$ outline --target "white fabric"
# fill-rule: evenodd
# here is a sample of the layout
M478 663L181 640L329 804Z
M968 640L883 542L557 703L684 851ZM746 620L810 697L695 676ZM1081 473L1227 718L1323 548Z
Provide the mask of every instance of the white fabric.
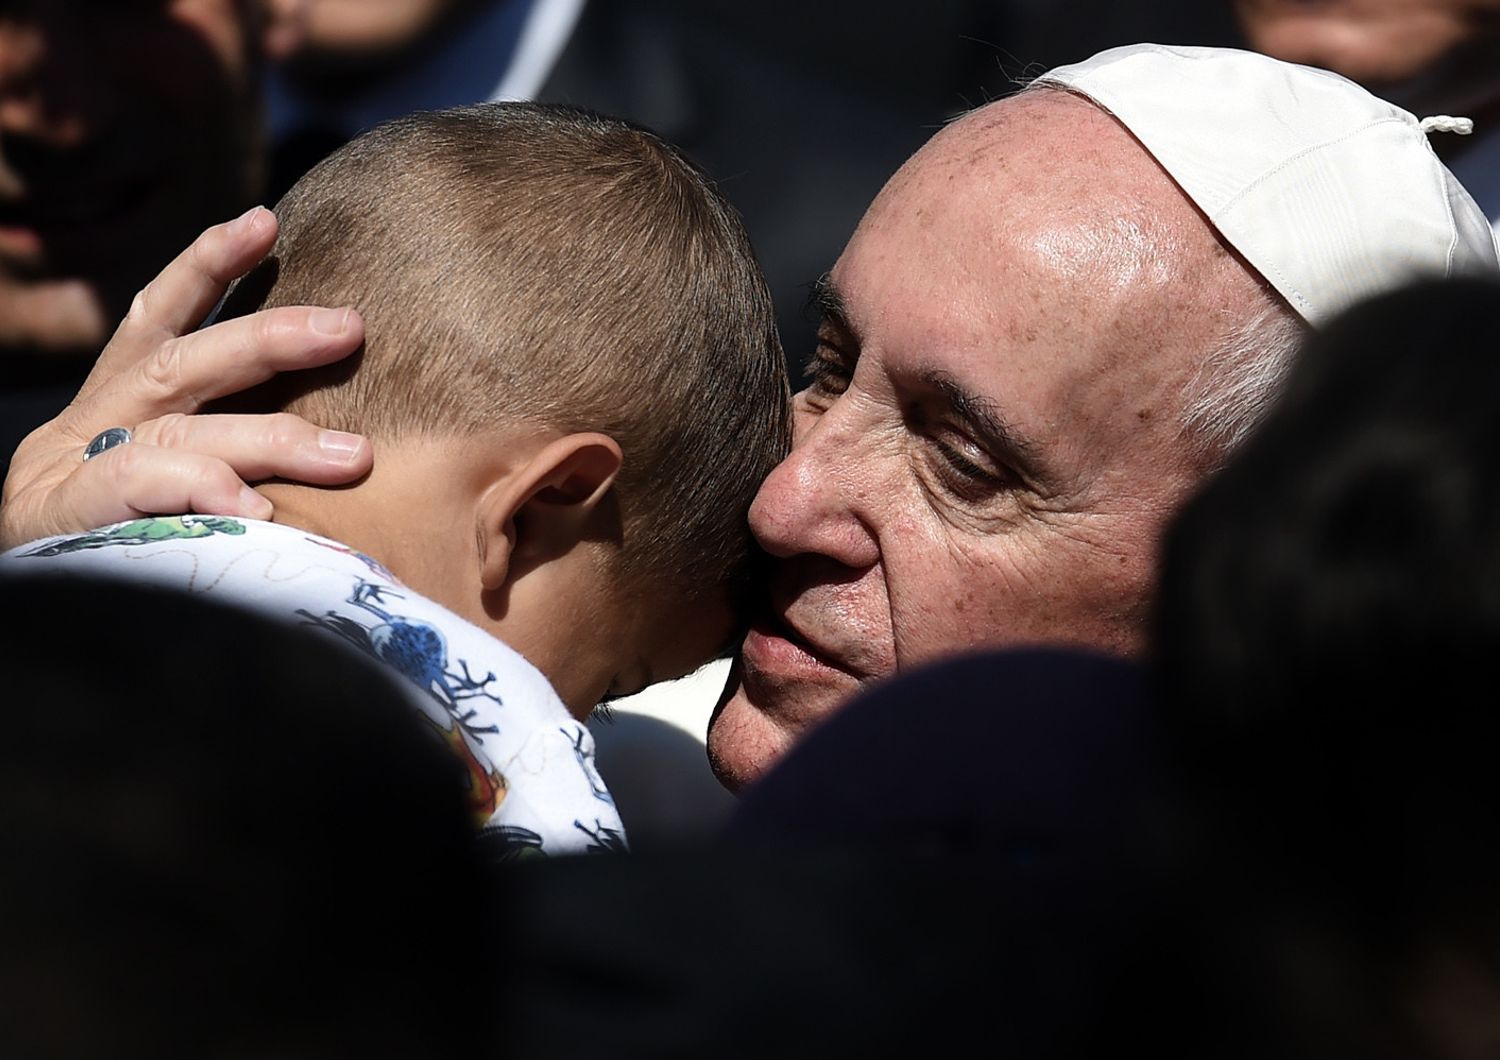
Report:
M1354 303L1417 278L1498 272L1495 236L1482 212L1434 153L1417 117L1336 74L1233 49L1142 44L1113 49L1042 75L1037 81L1083 94L1117 118L1145 147L1223 235L1311 324L1319 324Z
M503 78L489 96L490 102L529 101L535 98L551 73L571 37L584 8L585 0L537 0L523 29L512 60Z
M402 585L375 560L328 539L286 526L248 520L192 515L141 519L89 532L37 541L0 556L0 570L111 576L176 588L303 626L383 662L412 681L414 705L470 767L472 809L493 835L507 839L513 853L578 853L625 849L624 829L611 796L596 769L593 737L584 725L571 717L545 677L513 649L446 609ZM183 636L183 651L192 651L190 637Z

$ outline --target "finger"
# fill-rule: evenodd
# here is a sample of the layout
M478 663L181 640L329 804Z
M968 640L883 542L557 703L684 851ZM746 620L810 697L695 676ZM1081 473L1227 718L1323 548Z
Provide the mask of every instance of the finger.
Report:
M374 460L369 441L361 436L321 428L291 414L270 415L168 416L142 424L134 433L136 441L151 446L181 450L216 459L232 467L241 480L254 481L273 477L323 485L343 484L368 473Z
M272 515L272 504L245 484L226 462L198 454L134 443L114 448L79 466L45 495L46 509L40 513L21 512L32 504L32 497L23 493L6 505L19 511L8 514L6 545L85 527L94 527L151 514L184 512L265 519ZM23 524L28 532L17 535L9 528Z
M56 425L76 438L87 438L112 425L128 426L173 413L194 413L209 401L253 387L283 371L319 366L349 355L364 339L363 321L351 308L282 307L230 320L168 342L104 386L82 395L56 418Z
M277 221L270 211L258 206L230 222L208 228L136 296L122 329L143 330L157 336L164 332L179 336L199 326L221 298L230 283L256 265L272 249L277 233Z
M158 348L165 341L199 327L233 280L247 272L269 252L275 241L277 225L274 215L262 207L255 207L231 222L208 228L135 297L128 312L79 389L79 398L90 394Z

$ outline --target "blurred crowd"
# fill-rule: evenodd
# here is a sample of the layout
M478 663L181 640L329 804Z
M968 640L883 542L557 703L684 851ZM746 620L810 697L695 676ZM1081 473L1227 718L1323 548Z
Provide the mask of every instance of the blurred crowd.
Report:
M1139 38L1229 44L1235 36L1228 11L1191 3L1135 5L948 0L927 4L838 0L815 4L664 0L162 0L124 5L81 0L7 0L0 16L0 446L6 460L22 437L65 405L136 291L201 229L259 201L271 205L308 167L356 133L409 111L498 99L535 99L586 107L643 124L680 146L717 181L743 215L773 288L786 347L799 372L814 326L803 310L810 286L830 265L882 182L944 121L972 106L1005 94L1026 74Z
M1133 661L1069 648L982 654L905 672L863 694L748 788L712 842L658 842L629 857L520 861L472 842L463 770L430 745L384 677L270 623L163 591L9 578L0 595L14 628L0 643L16 728L1 744L0 1053L9 1056L864 1056L944 1054L962 1041L1001 1055L1080 1058L1127 1046L1170 1057L1401 1057L1466 1060L1500 1055L1500 852L1491 835L1500 722L1487 683L1500 625L1500 278L1421 282L1360 303L1306 340L1271 413L1168 524L1144 648ZM144 314L136 293L203 228L278 198L329 153L382 121L485 99L570 103L646 125L683 149L740 211L766 273L794 385L838 308L821 281L890 175L947 122L1050 68L1135 40L1238 47L1340 73L1416 114L1471 117L1472 135L1434 137L1431 144L1492 224L1500 224L1500 1L1375 0L771 2L694 0L0 0L0 449L5 454L71 401L120 319ZM173 638L189 627L212 651L184 657ZM80 667L71 637L87 635L100 649Z

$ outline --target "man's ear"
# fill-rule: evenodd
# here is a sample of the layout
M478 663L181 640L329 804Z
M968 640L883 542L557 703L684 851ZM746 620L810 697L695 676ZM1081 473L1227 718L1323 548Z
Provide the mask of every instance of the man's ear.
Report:
M487 592L499 589L514 577L544 561L565 554L584 539L610 492L624 459L620 447L611 437L596 433L578 433L550 442L519 469L512 470L482 495L477 513L482 585Z

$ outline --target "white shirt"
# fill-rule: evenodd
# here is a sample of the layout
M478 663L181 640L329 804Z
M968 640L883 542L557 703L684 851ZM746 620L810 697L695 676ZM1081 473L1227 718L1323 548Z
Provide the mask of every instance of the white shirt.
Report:
M591 732L570 714L545 677L513 649L466 620L404 586L377 561L335 541L286 526L244 519L188 515L139 519L85 533L37 541L0 556L0 570L110 576L170 587L234 604L300 626L354 648L403 674L414 686L413 705L469 767L471 807L490 839L503 839L508 854L601 852L625 849L625 832L613 800L595 767L595 749Z

